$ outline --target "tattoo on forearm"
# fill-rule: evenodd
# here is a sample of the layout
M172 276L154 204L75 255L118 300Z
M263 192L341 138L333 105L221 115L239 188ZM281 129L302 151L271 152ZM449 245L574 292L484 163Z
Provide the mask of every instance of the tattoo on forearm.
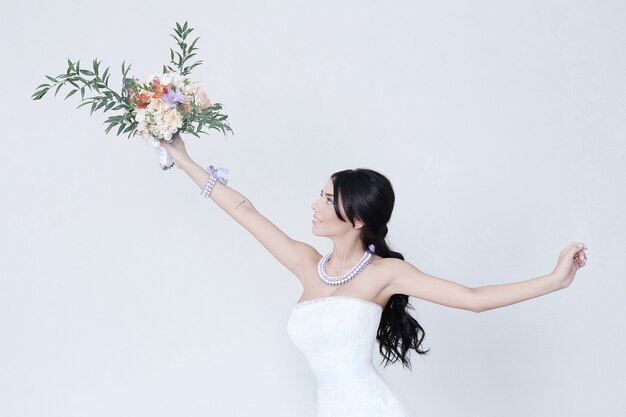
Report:
M246 201L247 200L243 200L242 202L238 204L235 208L236 210L240 208Z

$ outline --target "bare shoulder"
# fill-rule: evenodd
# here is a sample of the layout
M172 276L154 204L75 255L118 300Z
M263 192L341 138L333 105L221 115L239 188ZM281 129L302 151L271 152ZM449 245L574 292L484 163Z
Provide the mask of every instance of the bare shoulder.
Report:
M406 293L406 285L401 285L411 280L415 285L422 278L429 276L410 263L404 260L396 258L385 258L380 260L379 265L380 269L378 273L379 277L384 277L385 285L385 291L391 295L398 293Z
M390 279L398 276L410 270L417 270L419 271L416 267L404 260L396 258L381 258L379 262L379 266L384 275Z

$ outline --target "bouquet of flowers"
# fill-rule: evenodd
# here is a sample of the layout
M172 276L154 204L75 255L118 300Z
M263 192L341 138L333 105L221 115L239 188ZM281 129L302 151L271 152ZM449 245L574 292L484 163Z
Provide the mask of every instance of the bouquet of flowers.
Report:
M139 135L155 147L163 171L173 167L173 159L161 145L161 141L172 142L177 134L185 132L198 137L200 133L209 134L202 128L219 130L226 135L226 131L233 132L227 121L227 115L221 113L222 107L220 103L212 104L205 91L187 77L193 68L203 63L200 60L192 64L187 62L195 56L197 38L188 45L187 36L194 30L185 22L182 26L177 22L174 30L176 35L171 35L177 42L180 52L170 49L170 63L163 66L162 73L150 75L143 82L138 78L131 78L127 76L131 67L122 62L122 88L119 93L109 87L110 67L100 73L100 61L93 59L92 70L81 68L80 61L72 62L69 58L67 72L56 77L45 76L50 82L38 86L32 96L32 100L39 100L50 90L55 88L55 96L65 84L73 87L64 100L80 91L82 103L77 108L91 104L91 113L101 109L105 112L110 111L120 111L119 115L111 116L103 123L108 124L105 133L117 126L117 135L128 132L128 137ZM84 97L87 91L99 94L91 97Z

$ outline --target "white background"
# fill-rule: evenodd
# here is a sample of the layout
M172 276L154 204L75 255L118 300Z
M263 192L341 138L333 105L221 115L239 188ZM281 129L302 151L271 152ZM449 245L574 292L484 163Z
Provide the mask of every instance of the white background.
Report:
M96 57L112 70L111 84L119 89L121 61L132 62L131 76L146 77L168 62L174 23L188 21L200 38L198 57L205 62L193 72L213 101L222 103L236 134L225 139L216 131L201 139L185 136L191 156L203 165L214 164L231 168L230 183L287 233L326 252L331 243L310 234L311 203L333 171L363 166L383 172L393 182L398 201L390 226L389 243L423 271L473 287L528 279L551 272L561 249L574 240L588 244L588 263L568 289L506 308L475 314L413 299L416 317L426 330L427 357L414 356L412 373L395 364L381 372L422 416L531 417L623 416L625 412L625 203L626 61L624 52L626 7L622 1L443 1L437 2L253 1L117 2L5 2L1 18L3 154L0 170L0 417L313 416L316 384L303 357L287 337L286 322L301 290L298 281L213 203L199 197L199 190L180 170L160 171L154 153L141 139L104 133L106 114L81 108L78 95L63 101L67 90L32 102L33 88L67 69L67 57L87 65Z

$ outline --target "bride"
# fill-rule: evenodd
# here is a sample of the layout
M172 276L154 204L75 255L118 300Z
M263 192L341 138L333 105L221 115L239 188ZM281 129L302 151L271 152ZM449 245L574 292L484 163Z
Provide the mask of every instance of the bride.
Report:
M333 252L324 256L308 244L293 240L256 210L247 198L227 185L212 166L206 171L189 157L182 139L177 135L174 142L162 144L178 166L203 190L202 195L210 198L247 230L276 258L301 281L303 292L289 319L288 330L290 337L305 355L318 383L317 417L406 417L414 415L402 398L381 378L372 362L372 355L376 342L385 364L400 362L410 369L409 351L413 350L420 354L426 353L421 347L425 331L409 313L409 296L451 307L480 312L510 305L568 287L572 283L576 272L586 264L586 245L574 241L561 251L555 269L549 274L519 282L470 288L454 282L429 275L403 260L402 254L390 250L385 240L394 202L394 194L391 184L383 175L368 169L345 170L332 175L313 203L312 231L316 235L330 238L333 242Z

